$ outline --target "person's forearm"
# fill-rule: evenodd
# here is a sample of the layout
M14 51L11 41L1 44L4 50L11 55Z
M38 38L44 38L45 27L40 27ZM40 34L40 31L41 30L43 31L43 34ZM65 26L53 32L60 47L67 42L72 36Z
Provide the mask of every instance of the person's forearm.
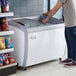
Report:
M48 12L48 16L49 18L55 15L58 10L62 7L62 2L57 2L56 6L50 11Z

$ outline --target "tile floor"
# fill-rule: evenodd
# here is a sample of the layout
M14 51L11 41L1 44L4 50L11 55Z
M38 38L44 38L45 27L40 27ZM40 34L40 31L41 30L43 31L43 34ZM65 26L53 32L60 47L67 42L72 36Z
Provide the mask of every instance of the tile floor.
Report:
M70 67L65 67L61 64L59 64L59 61L50 61L52 62L43 63L45 64L40 64L35 66L29 67L26 71L20 70L18 70L16 74L12 75L9 76L76 76L76 66Z

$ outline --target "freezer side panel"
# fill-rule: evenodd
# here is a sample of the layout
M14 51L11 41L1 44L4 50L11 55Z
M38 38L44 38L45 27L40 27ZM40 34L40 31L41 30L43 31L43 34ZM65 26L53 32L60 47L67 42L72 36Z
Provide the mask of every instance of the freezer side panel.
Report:
M13 38L14 48L15 50L12 54L16 61L16 63L17 61L19 66L23 66L24 57L25 45L24 46L25 42L24 35L24 31L21 30L15 27L11 26L9 26L10 30L12 30L16 33L11 37ZM12 25L14 25L13 23Z

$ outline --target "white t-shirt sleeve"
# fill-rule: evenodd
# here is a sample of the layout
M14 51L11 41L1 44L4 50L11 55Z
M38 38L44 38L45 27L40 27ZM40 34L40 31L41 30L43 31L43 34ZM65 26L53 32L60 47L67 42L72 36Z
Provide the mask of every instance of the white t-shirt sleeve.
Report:
M57 0L60 1L63 3L64 3L68 0Z

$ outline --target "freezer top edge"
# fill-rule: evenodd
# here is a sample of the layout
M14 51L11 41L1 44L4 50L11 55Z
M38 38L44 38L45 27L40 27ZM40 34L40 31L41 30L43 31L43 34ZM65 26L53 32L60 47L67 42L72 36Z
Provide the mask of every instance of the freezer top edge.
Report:
M50 30L60 29L65 27L65 24L63 22L62 24L50 25L50 24L46 26L43 26L31 28L27 28L27 32L30 33L41 31Z

